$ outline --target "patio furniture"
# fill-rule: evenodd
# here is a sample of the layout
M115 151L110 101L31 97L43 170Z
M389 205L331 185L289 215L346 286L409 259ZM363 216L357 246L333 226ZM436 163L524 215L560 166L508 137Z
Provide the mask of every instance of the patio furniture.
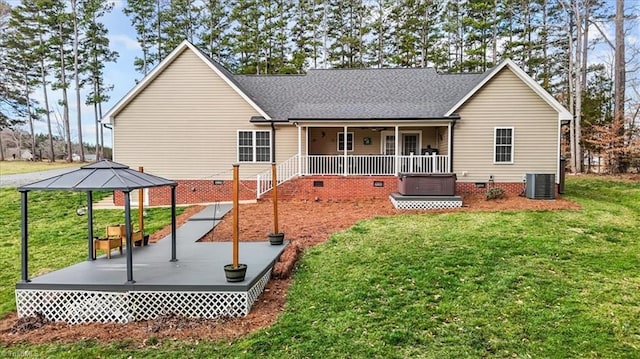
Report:
M124 225L111 225L106 227L106 238L94 238L94 252L93 257L95 258L97 255L97 249L106 251L107 258L111 259L111 250L117 248L118 248L121 255L123 254L123 241Z

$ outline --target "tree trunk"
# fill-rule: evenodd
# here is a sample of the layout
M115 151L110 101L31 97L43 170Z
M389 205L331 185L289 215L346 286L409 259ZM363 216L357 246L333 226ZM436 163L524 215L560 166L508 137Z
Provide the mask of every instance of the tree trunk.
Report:
M624 0L616 0L615 30L615 57L614 70L615 74L614 85L614 126L618 126L619 132L617 138L624 138L624 112L625 90L625 73L626 69L625 54L624 31ZM619 151L616 157L617 169L620 173L627 171L628 161L625 157L624 151ZM622 149L624 145L623 141L619 140L615 145Z
M63 26L61 22L58 27L60 38L59 50L60 62L60 81L62 92L63 116L63 124L66 140L67 158L67 162L73 162L71 134L70 129L69 109L67 88L68 86L66 76L66 66L64 49Z
M75 87L77 120L77 125L79 149L80 162L85 162L85 157L83 144L82 127L82 108L80 91L79 68L79 52L78 47L79 39L77 5L77 0L72 0L71 2L73 19L73 26L74 38L73 49L74 67L73 65Z
M46 116L48 134L49 150L49 162L55 162L55 154L54 149L52 129L51 122L51 117L48 99L47 83L46 79L45 64L45 60L43 55L41 55L40 62L40 68L42 84L44 101ZM39 36L40 43L42 46L43 41L41 33Z
M25 87L25 96L26 100L27 120L30 126L31 144L31 148L32 156L35 157L36 151L36 139L34 129L34 120L31 114L30 97L30 92L29 81L26 69L24 73Z
M586 71L582 66L583 24L587 22L583 17L577 4L575 5L576 23L576 41L575 60L576 68L574 77L575 79L575 131L574 135L575 147L575 173L582 173L583 164L581 138L582 99L582 90L583 86L582 79L583 78L582 74Z

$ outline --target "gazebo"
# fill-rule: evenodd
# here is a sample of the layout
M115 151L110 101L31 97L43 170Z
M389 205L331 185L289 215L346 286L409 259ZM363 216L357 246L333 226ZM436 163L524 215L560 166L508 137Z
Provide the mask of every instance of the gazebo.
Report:
M88 260L94 260L93 254L94 250L93 211L92 203L93 199L93 191L120 191L124 193L126 237L126 260L127 274L126 283L131 284L135 283L133 276L132 233L131 222L130 193L134 190L154 187L171 186L171 261L177 261L176 252L176 182L156 176L131 169L128 166L107 160L101 160L84 166L76 170L33 183L22 186L17 189L21 194L21 279L22 283L30 282L28 270L28 192L35 190L82 191L87 193Z

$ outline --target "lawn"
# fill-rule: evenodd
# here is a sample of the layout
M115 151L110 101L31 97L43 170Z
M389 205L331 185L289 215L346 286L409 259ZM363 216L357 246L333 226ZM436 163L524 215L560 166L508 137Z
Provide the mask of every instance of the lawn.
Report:
M145 348L131 341L101 345L93 341L35 346L19 345L0 349L4 356L67 357L217 357L330 358L334 357L379 358L469 358L486 357L559 358L572 357L601 358L640 357L640 250L638 221L640 217L640 184L589 178L569 178L567 185L567 196L584 206L582 211L531 211L431 213L364 220L346 231L334 234L329 241L308 250L299 265L287 298L288 304L283 314L273 326L232 342L204 342L192 343L151 339ZM83 260L83 253L79 248L76 260Z
M17 161L0 161L0 175L8 175L12 174L25 173L49 170L62 168L77 167L81 166L83 164L75 162L73 163L64 162L60 162L51 163L44 161L38 161L34 162L30 161Z

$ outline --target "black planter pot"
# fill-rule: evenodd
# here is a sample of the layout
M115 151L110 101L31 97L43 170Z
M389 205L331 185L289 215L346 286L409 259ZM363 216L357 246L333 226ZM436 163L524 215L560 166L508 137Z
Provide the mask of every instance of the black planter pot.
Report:
M228 282L240 282L244 281L246 273L247 268L247 264L239 264L237 268L234 268L232 263L224 266L225 275Z
M282 245L283 243L284 237L284 233L270 233L268 234L268 238L269 240L271 245Z

